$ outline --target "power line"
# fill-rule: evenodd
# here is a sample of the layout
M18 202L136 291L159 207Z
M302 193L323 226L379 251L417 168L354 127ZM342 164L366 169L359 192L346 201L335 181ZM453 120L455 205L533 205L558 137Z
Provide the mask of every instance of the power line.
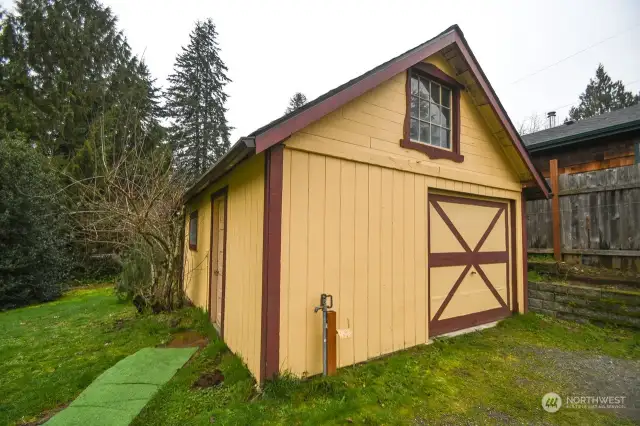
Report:
M557 65L582 53L590 49L606 42L630 31L640 26L640 23L599 41L566 57L552 64L533 72L518 79L510 83L512 85L520 82L539 73L544 71Z
M545 113L550 111L554 111L557 112L565 108L577 105L580 101L579 100L573 102L558 106L548 109L546 109ZM631 86L635 84L636 83L640 82L640 78L635 80L630 81L632 82L624 83L626 87ZM538 112L533 115L538 115ZM525 121L529 119L527 118L526 117ZM544 113L541 114L544 115Z
M579 101L574 101L574 102L567 104L559 106L549 109L549 111L557 111L570 106L573 106L579 103ZM625 82L625 87L631 86L632 85L638 82L640 82L640 79L637 79L630 82L626 83Z

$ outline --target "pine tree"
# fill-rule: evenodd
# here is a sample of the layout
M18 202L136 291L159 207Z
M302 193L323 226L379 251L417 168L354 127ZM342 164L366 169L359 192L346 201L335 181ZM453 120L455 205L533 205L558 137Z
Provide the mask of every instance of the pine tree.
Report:
M225 118L227 97L224 86L231 81L227 76L227 68L221 58L217 40L218 35L212 20L198 21L190 36L189 44L177 55L173 74L168 77L169 84L166 107L168 116L172 122L171 133L171 140L175 157L178 165L192 180L203 173L228 150L230 128Z
M160 93L144 62L133 56L122 32L118 30L116 16L97 0L17 0L13 13L2 13L0 37L0 145L3 139L15 139L17 144L22 143L32 151L35 145L57 172L54 177L60 178L65 194L59 201L67 209L71 207L81 210L84 200L76 184L97 176L104 176L104 171L127 155L134 144L149 156L162 147L164 132L160 122ZM103 251L112 249L101 241L90 246L81 241L73 240L70 248L79 261L76 265L81 270L87 265L83 256L91 250ZM107 182L96 178L94 188L98 194ZM63 216L67 223L71 222L70 216Z
M585 90L580 96L580 104L576 107L572 107L569 113L569 118L576 121L611 111L617 110L637 104L640 100L640 94L636 95L629 91L625 91L625 87L621 80L614 82L604 69L603 65L599 64L596 73L595 80L591 79Z
M62 166L79 161L77 156L84 157L85 144L98 122L102 132L113 134L113 144L123 143L126 137L112 128L105 128L105 117L114 114L114 109L133 102L143 105L148 114L136 118L139 122L133 124L131 116L114 118L110 124L139 131L145 122L155 129L158 122L158 111L153 106L152 92L158 98L157 89L150 89L153 84L144 65L132 55L125 38L117 26L117 19L109 9L95 0L17 0L15 13L3 15L1 36L2 72L0 87L0 113L2 130L11 131L16 130L26 135L27 139L40 146L45 155L57 157Z
M11 135L15 132L30 132L42 117L38 113L32 101L33 97L33 92L29 77L29 71L24 53L25 49L25 41L24 36L19 29L19 24L15 17L0 9L0 131L3 135Z
M286 110L285 109L285 114L288 114L303 106L303 105L307 103L307 99L305 95L304 94L300 92L296 92L290 99L289 104Z

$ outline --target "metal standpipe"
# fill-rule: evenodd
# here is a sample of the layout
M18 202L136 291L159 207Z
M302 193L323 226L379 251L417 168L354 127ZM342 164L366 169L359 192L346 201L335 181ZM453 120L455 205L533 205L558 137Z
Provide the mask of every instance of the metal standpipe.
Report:
M320 310L322 310L322 326L323 336L322 334L323 342L322 346L323 350L323 376L327 376L328 372L328 365L327 342L327 311L333 307L333 300L332 295L325 294L323 293L320 298L320 305L314 308L314 312L316 313ZM328 306L327 304L327 299L331 300Z

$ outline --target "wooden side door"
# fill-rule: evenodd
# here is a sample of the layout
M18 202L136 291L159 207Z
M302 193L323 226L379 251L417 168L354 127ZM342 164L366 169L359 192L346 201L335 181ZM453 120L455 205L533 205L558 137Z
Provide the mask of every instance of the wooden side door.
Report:
M226 247L227 197L226 192L217 193L212 196L211 206L212 210L211 236L210 277L210 286L209 309L210 319L221 335L224 333L224 311L225 281L226 273L225 269L226 263Z
M508 227L508 202L497 201L436 194L429 194L428 209L429 232L428 241L429 263L429 334L433 336L494 321L510 315L509 303L510 283L509 253L511 244Z

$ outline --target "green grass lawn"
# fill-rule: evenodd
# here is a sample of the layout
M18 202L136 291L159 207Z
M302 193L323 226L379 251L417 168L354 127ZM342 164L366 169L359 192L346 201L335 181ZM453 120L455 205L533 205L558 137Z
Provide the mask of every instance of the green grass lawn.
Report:
M169 340L173 332L193 328L206 332L206 317L194 309L185 310L173 315L139 316L131 305L118 302L110 287L95 287L71 291L57 301L0 313L0 425L32 421L40 417L42 413L59 407L70 402L100 374L120 360L144 347L157 345Z
M208 324L206 315L191 308L171 315L137 316L132 308L118 303L108 289L77 291L56 302L0 314L0 325L5 331L0 339L0 393L3 397L0 424L29 420L44 411L69 402L101 372L137 349L168 341L172 332L193 328L210 337L211 343L192 358L155 396L134 421L133 425L238 424L513 424L634 424L631 420L619 417L615 413L580 409L562 409L554 414L543 412L540 403L542 395L553 390L561 395L578 390L598 393L591 382L573 378L575 374L590 367L573 370L567 367L585 360L607 358L604 364L615 363L618 372L640 360L640 338L638 333L621 329L608 329L570 323L532 314L512 318L491 329L415 348L364 364L340 370L336 377L301 380L285 377L269 384L260 392L239 358L230 353ZM203 390L192 385L202 374L219 368L226 377L221 385ZM610 386L605 377L599 385Z
M305 381L287 378L268 384L262 393L256 394L246 373L236 358L226 351L221 342L211 345L199 354L166 385L134 421L133 425L231 424L399 424L635 424L612 413L573 409L551 414L541 410L541 396L552 391L561 394L576 389L568 378L538 351L566 352L580 358L604 355L623 360L640 360L640 335L627 330L606 329L560 321L532 313L504 321L494 328L415 348L367 363L340 370L336 377L327 378L317 377ZM194 390L189 388L202 371L209 371L219 367L227 378L222 386L207 390ZM592 393L598 393L598 389L590 388Z

